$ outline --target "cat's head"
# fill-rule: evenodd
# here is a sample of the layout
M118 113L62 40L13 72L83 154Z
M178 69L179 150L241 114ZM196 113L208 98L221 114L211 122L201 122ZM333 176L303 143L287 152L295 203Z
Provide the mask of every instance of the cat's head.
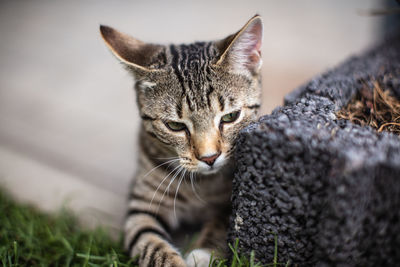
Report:
M169 45L147 44L106 26L101 26L100 30L103 38L110 49L134 76L137 99L144 129L149 135L158 140L176 154L180 159L180 164L189 171L207 174L215 172L223 166L231 155L238 132L256 118L256 114L260 104L261 82L260 78L262 31L262 22L260 16L255 16L238 32L218 41L208 42L201 42L185 45Z

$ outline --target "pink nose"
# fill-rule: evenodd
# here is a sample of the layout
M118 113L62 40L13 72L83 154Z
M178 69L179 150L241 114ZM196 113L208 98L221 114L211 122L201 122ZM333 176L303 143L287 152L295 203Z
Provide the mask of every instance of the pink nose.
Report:
M200 160L204 162L210 166L212 166L218 157L220 156L221 152L218 152L218 153L211 156L208 156L199 158Z

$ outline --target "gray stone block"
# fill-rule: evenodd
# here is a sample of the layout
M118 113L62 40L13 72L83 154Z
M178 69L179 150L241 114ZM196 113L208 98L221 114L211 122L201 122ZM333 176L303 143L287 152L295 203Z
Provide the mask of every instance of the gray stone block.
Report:
M232 201L233 209L230 221L229 243L239 238L239 248L244 254L254 250L257 259L264 263L271 263L274 255L274 236L278 237L278 261L285 263L290 260L293 266L393 266L400 264L400 137L387 133L378 133L370 127L363 127L336 118L335 113L346 104L363 84L378 80L400 98L400 34L361 56L351 58L336 68L312 80L286 97L285 106L275 109L271 115L264 116L241 132L237 146L236 158L238 163L234 179Z

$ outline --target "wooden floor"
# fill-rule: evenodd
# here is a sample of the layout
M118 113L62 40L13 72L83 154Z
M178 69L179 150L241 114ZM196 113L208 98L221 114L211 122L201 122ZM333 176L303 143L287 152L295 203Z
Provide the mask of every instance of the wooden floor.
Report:
M45 210L52 211L64 205L71 207L89 224L106 224L118 229L124 212L125 198L130 180L136 168L136 134L139 122L132 87L132 80L111 55L103 43L98 32L98 24L109 24L144 41L168 43L221 38L236 31L251 17L257 13L262 15L265 23L263 53L264 102L263 113L267 113L280 104L284 95L316 74L340 62L353 53L361 51L379 39L380 18L360 16L358 11L378 6L379 1L365 0L336 2L324 0L298 1L183 1L97 1L25 1L0 1L0 186L7 188L18 200L31 203Z

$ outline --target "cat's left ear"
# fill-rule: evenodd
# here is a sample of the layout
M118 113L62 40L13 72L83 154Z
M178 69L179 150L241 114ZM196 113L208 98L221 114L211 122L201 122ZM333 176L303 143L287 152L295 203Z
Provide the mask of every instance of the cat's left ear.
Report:
M101 25L100 30L101 35L107 45L113 54L123 63L136 74L145 73L156 70L149 67L149 63L158 55L163 52L163 46L161 45L149 44L145 43L126 34L120 32L112 28L107 26Z
M261 51L263 32L263 24L260 15L256 15L250 19L242 29L235 34L229 36L221 41L217 42L217 46L222 52L216 64L226 66L237 72L249 71L254 75L258 74L262 64Z

